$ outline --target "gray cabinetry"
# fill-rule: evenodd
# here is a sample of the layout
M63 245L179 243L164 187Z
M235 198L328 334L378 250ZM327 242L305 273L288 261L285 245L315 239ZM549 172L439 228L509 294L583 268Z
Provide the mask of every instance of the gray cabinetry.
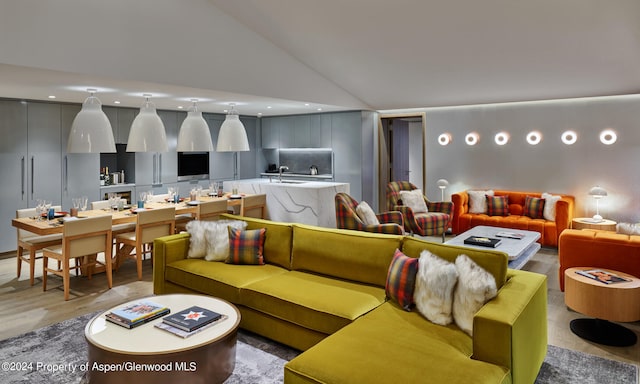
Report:
M15 210L28 207L28 187L27 182L28 178L27 129L27 106L25 102L15 101L0 101L0 134L2 138L0 142L0 177L3 181L0 185L0 195L3 199L0 205L0 252L5 252L16 249L16 229L11 226L11 221L15 216Z
M283 116L274 119L274 122L277 126L279 131L279 148L291 148L295 147L295 123L298 117L294 116Z
M239 167L239 178L243 179L256 177L260 172L257 171L257 119L252 117L241 117L241 120L245 128L249 143L250 151L244 152L240 152Z
M61 106L57 104L29 102L27 106L27 116L28 126L27 130L28 168L30 175L28 179L29 188L28 192L29 206L35 206L36 199L43 199L50 200L54 204L61 204L61 199L62 177L61 164Z
M261 119L261 128L262 148L268 149L272 149L279 148L279 129L278 125L274 122L274 118L265 117Z
M356 200L361 200L362 192L362 117L361 112L332 113L332 145L334 153L334 180L337 182L345 182L350 184L350 193Z
M310 117L309 147L322 148L332 148L332 114L317 114Z
M73 121L77 114L82 108L78 105L61 105L62 143L63 154L62 167L62 205L65 210L72 208L72 199L76 197L87 196L89 201L100 200L100 195L99 184L100 154L96 153L66 153L66 145Z

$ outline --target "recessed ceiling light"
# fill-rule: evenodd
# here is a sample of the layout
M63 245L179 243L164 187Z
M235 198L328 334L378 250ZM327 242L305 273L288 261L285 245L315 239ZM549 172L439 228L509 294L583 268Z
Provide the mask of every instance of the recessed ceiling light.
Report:
M181 106L176 107L179 109L183 109L183 106L179 105Z
M310 104L308 103L303 104L306 106L310 106Z
M269 109L272 109L272 106L268 106L265 108Z
M317 108L317 111L322 111L322 108Z
M257 112L259 113L257 114L259 117L263 115L262 114L261 112Z
M48 98L50 99L54 99L57 97L54 95L49 95Z
M115 100L114 103L115 104L119 104L122 103L118 100Z

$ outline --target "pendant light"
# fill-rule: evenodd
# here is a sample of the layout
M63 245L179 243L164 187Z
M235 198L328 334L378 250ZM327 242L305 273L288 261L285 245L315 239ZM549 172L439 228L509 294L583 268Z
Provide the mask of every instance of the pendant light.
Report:
M168 147L167 140L164 126L156 111L154 103L149 100L152 95L144 94L145 102L141 108L139 113L135 118L130 129L126 151L129 152L168 152Z
M234 108L235 104L231 104L231 109L226 116L225 120L222 124L219 132L216 149L219 152L229 152L248 151L250 150L245 129L241 121L240 121L238 112Z
M248 151L250 150L245 129L241 121L240 121L238 112L234 108L235 104L231 103L231 109L226 116L225 120L222 124L219 132L216 149L219 152L234 152L234 180L239 179L239 151Z
M115 142L111 125L106 115L102 110L101 102L98 98L94 96L96 89L86 89L91 94L83 103L81 111L77 114L72 123L67 145L67 153L111 153L116 152Z
M189 110L187 116L181 126L177 142L177 152L194 152L213 151L212 141L210 131L208 126L200 111L197 110L197 99L192 99L193 105Z

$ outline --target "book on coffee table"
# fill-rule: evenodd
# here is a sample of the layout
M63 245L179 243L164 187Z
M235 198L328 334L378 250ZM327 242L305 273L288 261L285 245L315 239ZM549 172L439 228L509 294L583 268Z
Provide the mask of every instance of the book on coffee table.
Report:
M167 307L148 300L144 300L115 309L105 315L105 318L112 323L128 328L133 328L140 325L170 313L170 309Z
M497 233L496 232L496 237L506 238L515 239L519 240L524 238L525 235L521 233L506 231L501 231Z
M171 333L175 335L183 338L187 338L207 329L219 323L228 318L228 315L222 315L219 319L194 330L190 332L185 331L181 329L175 327L164 322L160 322L154 325L155 327Z
M611 284L631 281L627 279L606 271L598 269L592 269L588 270L580 270L576 271L576 273L589 278L600 282L606 284Z
M222 314L197 306L193 306L168 316L163 318L163 322L179 329L189 332L191 332L197 329L215 321L221 318Z
M501 243L501 239L487 237L481 236L470 236L464 240L464 244L495 248L496 247Z

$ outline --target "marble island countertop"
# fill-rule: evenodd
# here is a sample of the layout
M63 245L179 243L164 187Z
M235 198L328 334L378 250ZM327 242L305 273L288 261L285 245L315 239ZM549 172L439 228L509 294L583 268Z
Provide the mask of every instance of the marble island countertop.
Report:
M237 180L224 182L224 191L231 190L235 184L239 193L266 194L267 198L267 218L274 221L304 223L332 228L336 228L335 211L335 194L339 192L350 193L349 183L317 181L305 181L283 178L283 183L278 183L275 179L271 182L267 179L262 178Z

